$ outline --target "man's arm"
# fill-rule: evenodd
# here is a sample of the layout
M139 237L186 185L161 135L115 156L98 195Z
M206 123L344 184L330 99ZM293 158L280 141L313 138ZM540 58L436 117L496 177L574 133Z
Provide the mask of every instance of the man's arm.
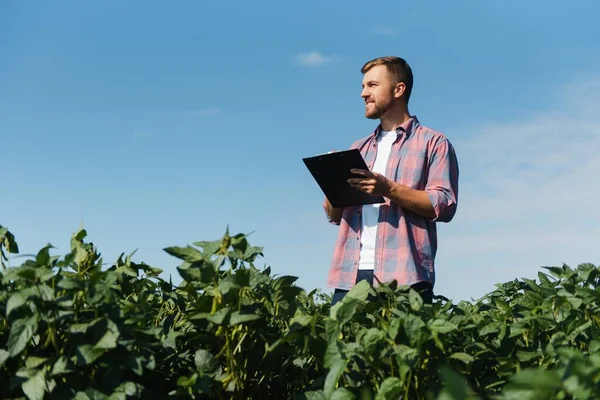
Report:
M365 170L352 170L352 172L363 176L349 179L351 186L374 195L381 195L388 198L403 208L433 221L448 222L453 218L457 208L458 188L458 165L454 149L447 139L442 139L433 149L429 167L429 173L425 190L416 190L393 181L380 174Z
M391 186L388 193L384 196L401 207L416 214L429 219L434 219L436 216L436 212L429 197L427 192L423 190L416 190L392 181Z
M418 215L431 219L436 218L436 211L434 207L427 191L423 190L416 190L400 184L389 179L381 174L366 170L354 169L350 172L364 176L360 178L352 178L347 181L357 189L373 195L386 197L401 207Z
M332 224L338 225L340 224L343 211L343 208L334 208L326 197L323 206L329 220Z
M431 203L434 210L434 217L431 218L432 221L449 222L453 219L457 209L458 197L458 188L459 170L457 158L455 150L447 138L440 138L436 144L431 154L429 165L429 172L425 191Z

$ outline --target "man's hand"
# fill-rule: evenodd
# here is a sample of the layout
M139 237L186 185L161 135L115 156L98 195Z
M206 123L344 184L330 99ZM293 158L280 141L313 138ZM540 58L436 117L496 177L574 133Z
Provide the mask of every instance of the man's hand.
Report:
M324 204L326 212L330 220L336 224L339 224L341 221L343 210L343 208L334 208L331 204L329 200L325 197L325 204Z
M357 189L375 196L379 196L390 197L394 183L383 175L372 171L359 169L353 169L350 171L354 174L361 175L361 177L347 179L350 186Z
M366 170L352 169L352 173L361 175L361 177L351 178L348 181L351 186L357 189L373 195L386 197L407 210L427 218L433 219L436 214L428 195L424 190L415 190L395 182L378 173Z

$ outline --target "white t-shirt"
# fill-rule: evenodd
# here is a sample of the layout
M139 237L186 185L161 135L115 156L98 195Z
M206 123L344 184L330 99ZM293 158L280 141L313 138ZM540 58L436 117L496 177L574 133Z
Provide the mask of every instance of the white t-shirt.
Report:
M375 241L380 208L380 204L374 204L372 205L366 205L362 207L362 229L360 255L359 269L365 270L370 270L374 269L375 253ZM378 148L376 154L376 158L373 166L372 171L385 175L391 147L397 136L396 131L381 131L378 137Z

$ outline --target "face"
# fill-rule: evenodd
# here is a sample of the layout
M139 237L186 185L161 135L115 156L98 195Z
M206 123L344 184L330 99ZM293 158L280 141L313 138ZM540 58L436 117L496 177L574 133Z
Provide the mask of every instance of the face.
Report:
M379 119L388 111L401 96L405 87L404 83L400 83L394 84L387 70L386 66L382 65L377 65L366 72L363 77L361 97L365 100L365 116L370 119Z

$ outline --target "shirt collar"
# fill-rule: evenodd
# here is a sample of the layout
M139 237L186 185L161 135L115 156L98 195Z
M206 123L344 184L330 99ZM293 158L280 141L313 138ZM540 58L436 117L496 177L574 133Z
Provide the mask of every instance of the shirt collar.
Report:
M419 121L416 115L411 115L403 124L399 126L396 130L397 135L405 133L408 138L414 132L416 128L419 124ZM381 131L381 124L379 124L373 133L373 137L376 138L378 137Z

